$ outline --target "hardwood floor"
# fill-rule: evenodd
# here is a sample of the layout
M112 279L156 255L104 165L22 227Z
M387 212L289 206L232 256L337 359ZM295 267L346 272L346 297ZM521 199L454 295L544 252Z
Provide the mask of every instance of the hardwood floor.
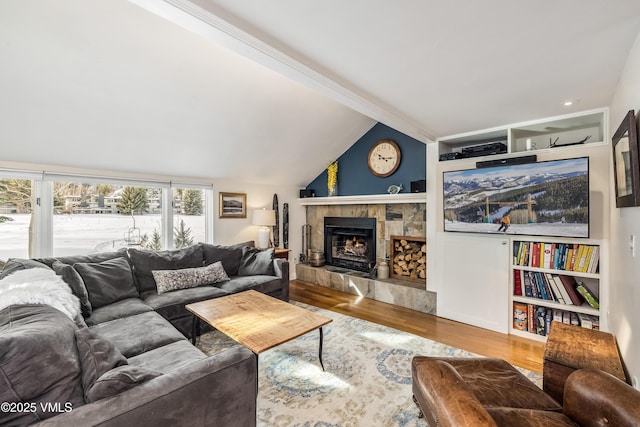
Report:
M311 284L297 280L292 280L289 299L387 326L488 357L498 357L506 360L512 364L541 374L544 348L544 344L536 341L510 335L506 335L393 305Z

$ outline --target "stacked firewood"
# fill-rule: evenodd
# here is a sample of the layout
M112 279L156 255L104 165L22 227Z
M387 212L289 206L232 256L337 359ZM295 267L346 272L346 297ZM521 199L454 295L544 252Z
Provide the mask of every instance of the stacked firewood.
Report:
M404 278L418 280L426 278L426 243L415 241L409 241L405 239L400 239L393 242L393 250L392 267L395 275Z

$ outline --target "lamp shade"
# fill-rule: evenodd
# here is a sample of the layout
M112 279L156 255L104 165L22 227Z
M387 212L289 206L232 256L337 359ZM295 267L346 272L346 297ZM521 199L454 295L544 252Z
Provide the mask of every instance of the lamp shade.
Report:
M252 223L253 225L266 226L274 226L276 223L275 215L275 211L273 210L262 209L262 210L253 210Z

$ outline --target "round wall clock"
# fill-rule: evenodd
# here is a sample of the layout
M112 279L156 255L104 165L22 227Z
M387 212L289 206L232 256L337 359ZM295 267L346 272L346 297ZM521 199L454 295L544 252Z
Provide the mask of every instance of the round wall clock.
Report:
M399 146L394 141L387 139L383 139L376 142L369 151L368 156L368 166L372 174L373 174L379 177L386 177L391 175L396 171L400 164L401 156L401 152Z

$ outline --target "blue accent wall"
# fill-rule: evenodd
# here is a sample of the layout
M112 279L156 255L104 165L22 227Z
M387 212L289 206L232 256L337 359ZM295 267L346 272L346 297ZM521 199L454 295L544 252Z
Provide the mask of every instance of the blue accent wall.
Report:
M410 192L410 182L426 178L426 145L419 141L381 123L378 123L363 136L338 158L338 195L343 196L380 194L387 194L388 186L402 184L403 188L401 192L406 193ZM391 139L397 143L401 151L401 164L394 174L385 178L377 177L369 171L367 159L369 150L379 139ZM327 197L327 174L326 169L305 188L315 190L316 197Z

